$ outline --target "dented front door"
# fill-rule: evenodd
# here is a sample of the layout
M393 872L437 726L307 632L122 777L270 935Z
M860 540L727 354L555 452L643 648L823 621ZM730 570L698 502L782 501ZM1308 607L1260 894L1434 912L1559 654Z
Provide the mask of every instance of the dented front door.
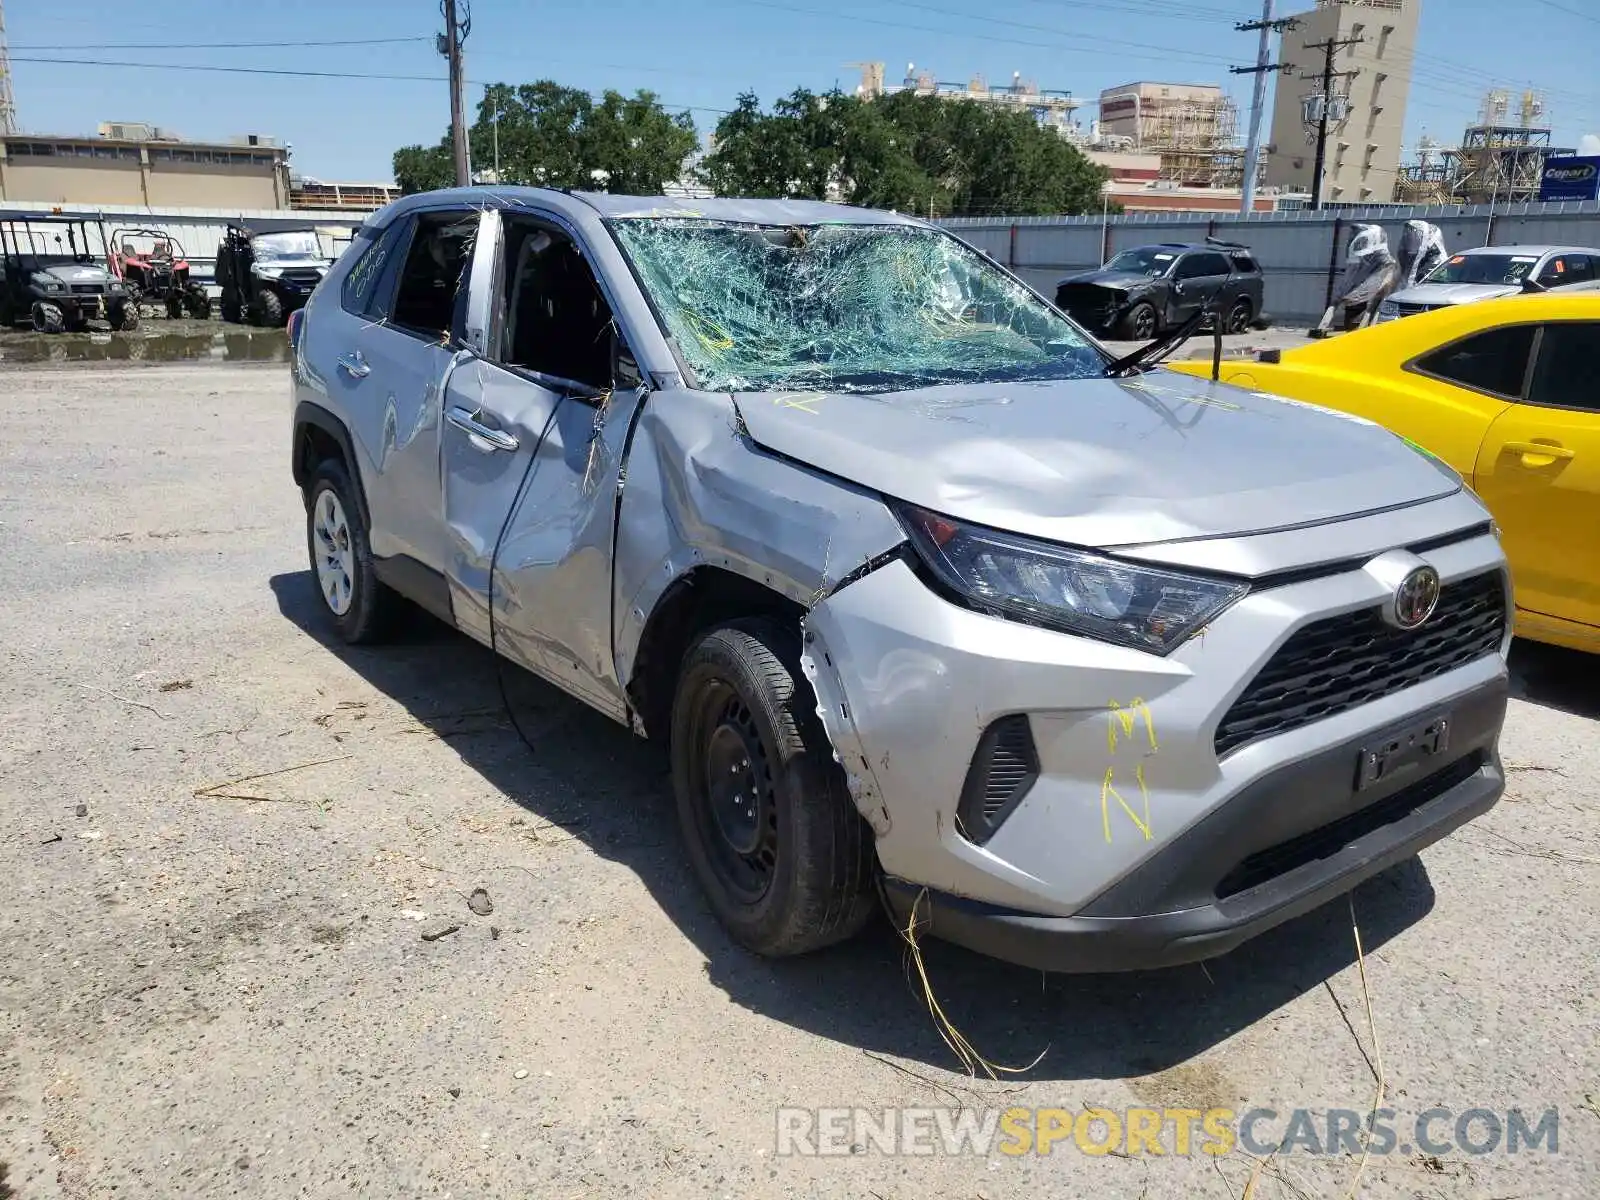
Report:
M457 622L464 630L619 720L626 712L613 661L611 577L619 466L641 391L583 395L542 383L524 371L493 362L498 316L493 298L503 293L505 271L480 271L475 261L466 325L473 352L456 368L446 389L441 453L449 579Z

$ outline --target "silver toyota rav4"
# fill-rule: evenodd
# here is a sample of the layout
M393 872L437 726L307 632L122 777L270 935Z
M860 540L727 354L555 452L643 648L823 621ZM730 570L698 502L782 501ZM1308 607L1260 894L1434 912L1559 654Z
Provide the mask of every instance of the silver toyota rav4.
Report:
M1001 958L1055 970L1132 970L1209 957L1336 896L1492 807L1504 787L1497 746L1507 696L1508 571L1487 511L1451 471L1369 422L1115 358L995 262L935 227L896 215L807 202L649 199L500 187L412 195L373 215L294 325L293 477L305 497L310 562L330 619L350 642L378 639L402 596L669 750L688 861L736 940L765 955L798 954L850 936L883 898L896 920Z

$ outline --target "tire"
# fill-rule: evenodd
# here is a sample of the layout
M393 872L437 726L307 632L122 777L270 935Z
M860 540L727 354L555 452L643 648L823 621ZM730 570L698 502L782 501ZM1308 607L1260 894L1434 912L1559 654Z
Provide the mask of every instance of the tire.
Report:
M253 324L264 327L282 327L285 323L284 307L280 297L273 291L267 288L261 288L256 294L251 304L251 319Z
M1226 319L1225 332L1232 334L1241 334L1249 330L1253 316L1253 307L1249 299L1241 297L1234 304L1230 310Z
M376 578L368 537L353 484L342 460L326 459L318 465L305 491L308 558L323 610L345 643L367 644L383 640L393 630L401 599Z
M201 289L191 289L185 295L184 304L189 316L193 319L200 320L208 320L212 314L212 303L210 297Z
M238 324L242 322L242 311L237 301L230 301L225 295L221 303L221 315L224 322Z
M65 317L60 307L52 303L41 301L33 303L31 313L32 325L35 331L43 333L62 333L65 328Z
M1154 307L1147 302L1141 301L1131 307L1118 324L1118 334L1126 340L1147 340L1155 335L1159 330L1159 317Z
M184 302L182 296L170 295L165 300L165 310L168 318L174 320L182 319L184 315Z
M131 331L137 328L140 320L138 306L127 302L108 311L108 323L113 331Z
M799 667L799 636L773 620L752 619L712 629L684 657L673 705L670 748L679 819L690 862L716 916L738 943L758 954L774 958L802 954L848 939L862 928L874 909L872 833L857 811L816 716L814 696ZM718 789L724 766L731 780ZM726 805L747 805L728 816Z

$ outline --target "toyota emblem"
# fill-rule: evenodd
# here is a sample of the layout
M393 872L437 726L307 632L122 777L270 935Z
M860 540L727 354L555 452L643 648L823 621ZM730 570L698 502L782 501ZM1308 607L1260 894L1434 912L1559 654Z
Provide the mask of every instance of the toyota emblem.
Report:
M1396 590L1394 600L1394 610L1395 622L1400 628L1408 630L1416 629L1426 622L1433 613L1440 597L1441 583L1437 571L1430 566L1422 566L1408 573Z

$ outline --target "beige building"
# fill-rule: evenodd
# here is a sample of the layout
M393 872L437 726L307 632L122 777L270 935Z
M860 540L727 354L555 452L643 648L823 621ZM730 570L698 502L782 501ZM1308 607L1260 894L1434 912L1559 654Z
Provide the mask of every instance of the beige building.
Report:
M0 200L55 204L244 209L255 210L289 208L290 188L287 149L262 138L249 136L225 143L183 141L142 125L103 124L100 135L68 137L36 134L16 134L0 137Z
M1098 133L1103 138L1129 138L1133 147L1213 146L1233 138L1233 108L1219 87L1211 85L1140 82L1104 90L1100 93Z
M1322 196L1323 202L1384 203L1394 200L1402 153L1402 137L1421 0L1319 0L1314 10L1299 15L1299 27L1283 33L1278 60L1294 63L1296 71L1283 73L1277 81L1264 174L1266 186L1311 192L1316 149L1313 128L1307 125L1307 102L1320 95L1324 53L1307 45L1360 38L1360 44L1337 49L1334 61L1335 73Z

